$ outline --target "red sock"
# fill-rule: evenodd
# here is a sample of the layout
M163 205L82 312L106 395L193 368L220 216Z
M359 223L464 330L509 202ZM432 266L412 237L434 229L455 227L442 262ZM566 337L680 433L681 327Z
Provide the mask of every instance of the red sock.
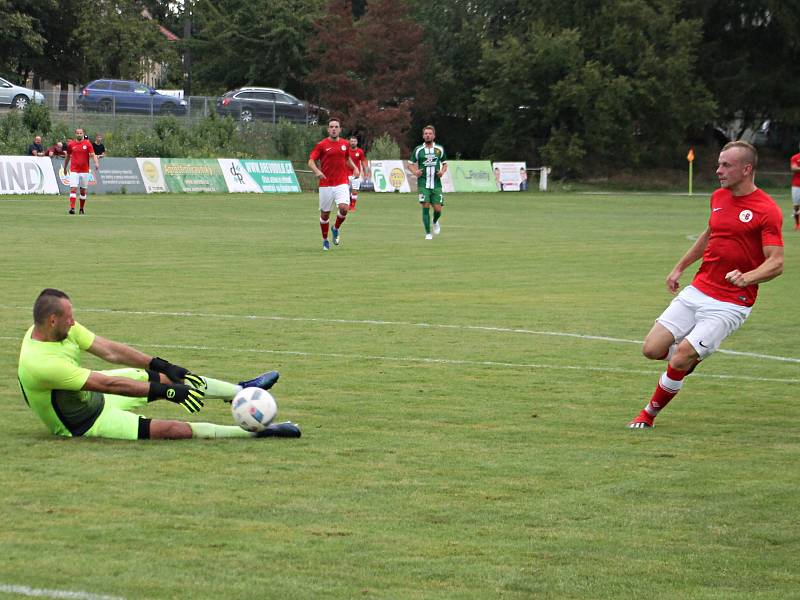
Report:
M76 195L74 194L70 194L69 200L70 202L70 209L74 210L76 203Z
M646 412L651 416L655 417L672 399L681 389L686 372L674 368L668 364L667 371L661 377L648 405L645 408Z
M79 203L80 201L80 209L83 210L86 202L86 198L85 197L81 197Z
M794 216L794 220L796 225L800 225L800 213L795 213Z
M320 226L323 240L328 238L329 226L329 221L327 220L324 221L320 220Z
M337 229L339 229L341 225L344 221L346 217L346 215L343 216L340 212L339 214L338 212L334 227Z

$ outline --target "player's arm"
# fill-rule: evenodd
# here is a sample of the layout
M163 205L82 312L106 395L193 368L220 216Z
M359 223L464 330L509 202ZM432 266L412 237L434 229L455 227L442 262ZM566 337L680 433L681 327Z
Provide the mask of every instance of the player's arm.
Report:
M360 169L356 165L349 154L348 154L347 158L347 162L349 167L353 173L353 176L357 178L360 177Z
M309 158L308 163L309 168L313 171L318 178L323 179L325 176L318 166L317 161L313 158Z
M87 351L96 356L108 362L115 364L139 368L147 368L152 358L140 351L125 344L104 338L97 334L93 342Z
M92 151L91 150L89 154L91 158L92 158L95 165L95 171L98 172L99 170L99 161L97 155Z
M784 250L783 246L763 246L763 252L766 258L759 266L752 270L744 273L738 270L730 271L725 277L727 281L738 287L744 287L768 281L782 274L784 263Z
M367 179L371 178L370 177L370 173L369 164L365 156L364 157L361 162L362 168L362 178Z
M71 158L71 154L69 150L67 150L65 156L63 167L63 169L65 173L69 172L69 163Z
M710 238L710 227L707 227L698 237L698 238L690 248L678 262L669 274L666 280L667 287L670 292L676 293L680 286L679 281L680 277L686 268L702 257L706 247Z
M441 168L438 174L440 178L444 176L448 169L448 164L445 160L444 162L443 160Z
M180 384L165 384L158 382L148 382L138 381L125 377L108 375L92 370L82 389L84 390L133 397L147 397L149 401L161 399L166 399L174 403L183 405L190 412L198 412L204 404L205 390L201 388Z
M422 173L415 162L414 162L410 160L408 161L407 162L407 168L414 176L419 177L420 177Z

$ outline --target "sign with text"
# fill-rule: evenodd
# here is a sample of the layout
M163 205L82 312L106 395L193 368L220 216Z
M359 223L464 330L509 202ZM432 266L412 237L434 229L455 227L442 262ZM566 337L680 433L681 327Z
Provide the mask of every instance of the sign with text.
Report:
M169 191L164 178L159 158L136 158L137 162L145 189L147 193L165 193Z
M503 192L527 190L527 185L528 181L526 167L526 163L522 162L495 162L493 165L495 184L498 190Z
M291 162L287 160L259 160L239 159L244 174L249 175L257 187L257 191L269 193L299 193L301 189Z
M0 194L58 194L58 186L55 174L50 158L46 157L20 156L0 156Z
M452 180L453 188L455 192L495 192L499 191L496 184L492 166L489 161L465 161L448 161L448 172Z
M409 175L406 171L404 161L400 160L370 160L371 178L375 192L393 192L397 191L407 193L411 192L411 187L408 179Z
M161 166L166 184L170 192L188 192L192 193L203 192L227 192L228 189L218 161L214 159L192 159L162 158Z
M100 169L95 177L94 164L90 163L90 174L89 185L92 194L146 193L146 189L139 166L135 158L100 158ZM61 193L69 193L69 183L68 174L63 171L63 160L52 156L52 168L58 172L58 186Z

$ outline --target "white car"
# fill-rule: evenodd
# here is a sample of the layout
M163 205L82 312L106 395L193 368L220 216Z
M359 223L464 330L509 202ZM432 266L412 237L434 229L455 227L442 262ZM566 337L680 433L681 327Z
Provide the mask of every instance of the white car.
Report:
M44 95L31 89L15 85L0 77L0 106L8 106L21 110L25 108L29 102L34 102L38 104L44 103Z

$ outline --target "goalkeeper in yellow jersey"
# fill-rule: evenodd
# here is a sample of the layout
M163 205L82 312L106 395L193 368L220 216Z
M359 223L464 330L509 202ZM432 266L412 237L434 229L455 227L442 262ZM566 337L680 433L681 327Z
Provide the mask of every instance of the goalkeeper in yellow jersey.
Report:
M68 437L95 437L130 440L143 439L231 438L238 437L301 437L300 429L291 422L272 424L256 435L236 426L146 418L129 411L162 399L181 405L190 412L200 411L206 398L216 398L228 402L244 387L271 388L279 378L278 372L270 371L250 380L234 384L194 374L184 368L157 357L152 357L129 346L96 335L74 320L71 301L67 294L59 290L49 288L42 291L35 302L33 310L34 323L23 337L19 361L18 378L25 401L53 434ZM94 371L81 367L81 355L84 351L126 368L102 371Z

